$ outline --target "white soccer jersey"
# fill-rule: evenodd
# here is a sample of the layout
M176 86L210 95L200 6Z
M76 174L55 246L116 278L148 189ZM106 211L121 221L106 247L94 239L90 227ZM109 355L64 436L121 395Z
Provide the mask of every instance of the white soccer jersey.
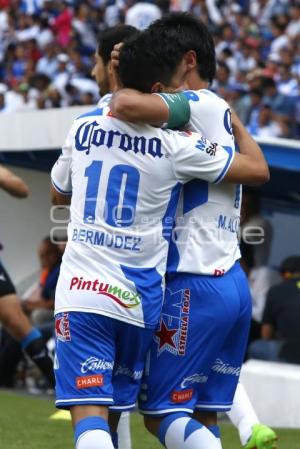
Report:
M240 223L240 212L242 189L240 185L222 183L222 185L209 185L206 181L194 180L186 184L183 188L178 207L175 236L171 244L168 262L168 271L172 273L177 272L184 272L207 275L222 275L233 266L236 260L240 258L240 253L238 239L238 234ZM189 99L191 114L189 125L189 129L204 135L212 142L218 142L230 153L234 152L235 145L231 127L231 115L229 105L222 99L209 90L187 91L185 94Z
M143 327L156 327L159 318L163 294L163 285L169 242L169 231L172 227L181 186L196 177L208 182L219 182L226 172L233 158L222 147L216 146L215 151L210 152L211 144L205 138L198 134L157 129L147 125L142 126L122 122L110 116L107 110L97 109L75 120L59 158L52 170L52 183L59 193L72 195L70 208L71 216L68 231L68 242L63 259L56 292L55 312L78 311L97 313L108 316Z
M108 93L103 96L101 96L101 97L97 104L99 106L97 107L103 108L108 107L112 96L112 93Z

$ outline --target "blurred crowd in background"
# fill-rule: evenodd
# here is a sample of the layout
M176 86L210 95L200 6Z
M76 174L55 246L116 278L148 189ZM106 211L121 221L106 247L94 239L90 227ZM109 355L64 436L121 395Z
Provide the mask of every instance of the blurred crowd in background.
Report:
M300 0L157 0L142 2L131 0L70 0L66 1L44 0L0 0L0 112L4 113L79 105L87 105L97 103L99 96L98 86L90 75L94 60L94 55L100 31L120 23L127 23L141 29L170 11L189 11L204 21L214 35L218 64L217 73L212 89L230 103L253 135L264 137L280 137L297 138L300 134Z

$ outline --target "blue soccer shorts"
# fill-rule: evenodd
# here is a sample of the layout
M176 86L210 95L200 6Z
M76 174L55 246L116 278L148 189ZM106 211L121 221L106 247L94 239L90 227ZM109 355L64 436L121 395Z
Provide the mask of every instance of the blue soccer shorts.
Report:
M251 318L251 298L246 277L240 266L237 262L224 276L219 277L179 274L168 281L160 326L154 337L148 357L142 382L139 405L142 413L152 415L162 415L177 411L192 413L196 409L211 411L227 411L231 408L246 349Z
M146 356L153 337L154 330L137 327L99 314L76 312L64 312L56 315L56 350L54 366L56 381L56 407L68 410L72 405L106 405L116 411L124 411L134 408L139 390Z

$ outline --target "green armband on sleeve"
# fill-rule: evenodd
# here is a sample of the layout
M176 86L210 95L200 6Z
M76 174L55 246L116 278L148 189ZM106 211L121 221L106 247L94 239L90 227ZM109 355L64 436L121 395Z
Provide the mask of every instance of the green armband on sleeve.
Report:
M189 122L191 113L190 108L189 101L186 96L182 93L174 93L170 94L160 93L159 96L164 100L167 105L169 109L169 118L167 122L164 127L171 129L179 129L186 125Z

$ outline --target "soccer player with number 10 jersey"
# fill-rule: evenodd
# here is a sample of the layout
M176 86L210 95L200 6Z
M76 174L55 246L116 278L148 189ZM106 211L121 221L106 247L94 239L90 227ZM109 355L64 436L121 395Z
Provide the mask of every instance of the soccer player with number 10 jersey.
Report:
M240 145L253 148L253 156L246 157L207 140L203 134L168 131L145 125L137 125L123 122L112 116L110 109L103 107L83 115L75 121L69 133L61 155L52 170L52 198L54 204L70 204L71 216L68 232L68 241L61 268L56 294L56 358L55 363L57 407L71 410L77 449L110 449L114 448L107 422L109 405L120 411L133 408L137 397L147 352L160 319L170 233L182 185L196 178L211 183L226 181L237 183L246 181L263 182L269 177L266 163L255 143L241 130ZM179 87L187 69L185 62L178 67L171 81Z

